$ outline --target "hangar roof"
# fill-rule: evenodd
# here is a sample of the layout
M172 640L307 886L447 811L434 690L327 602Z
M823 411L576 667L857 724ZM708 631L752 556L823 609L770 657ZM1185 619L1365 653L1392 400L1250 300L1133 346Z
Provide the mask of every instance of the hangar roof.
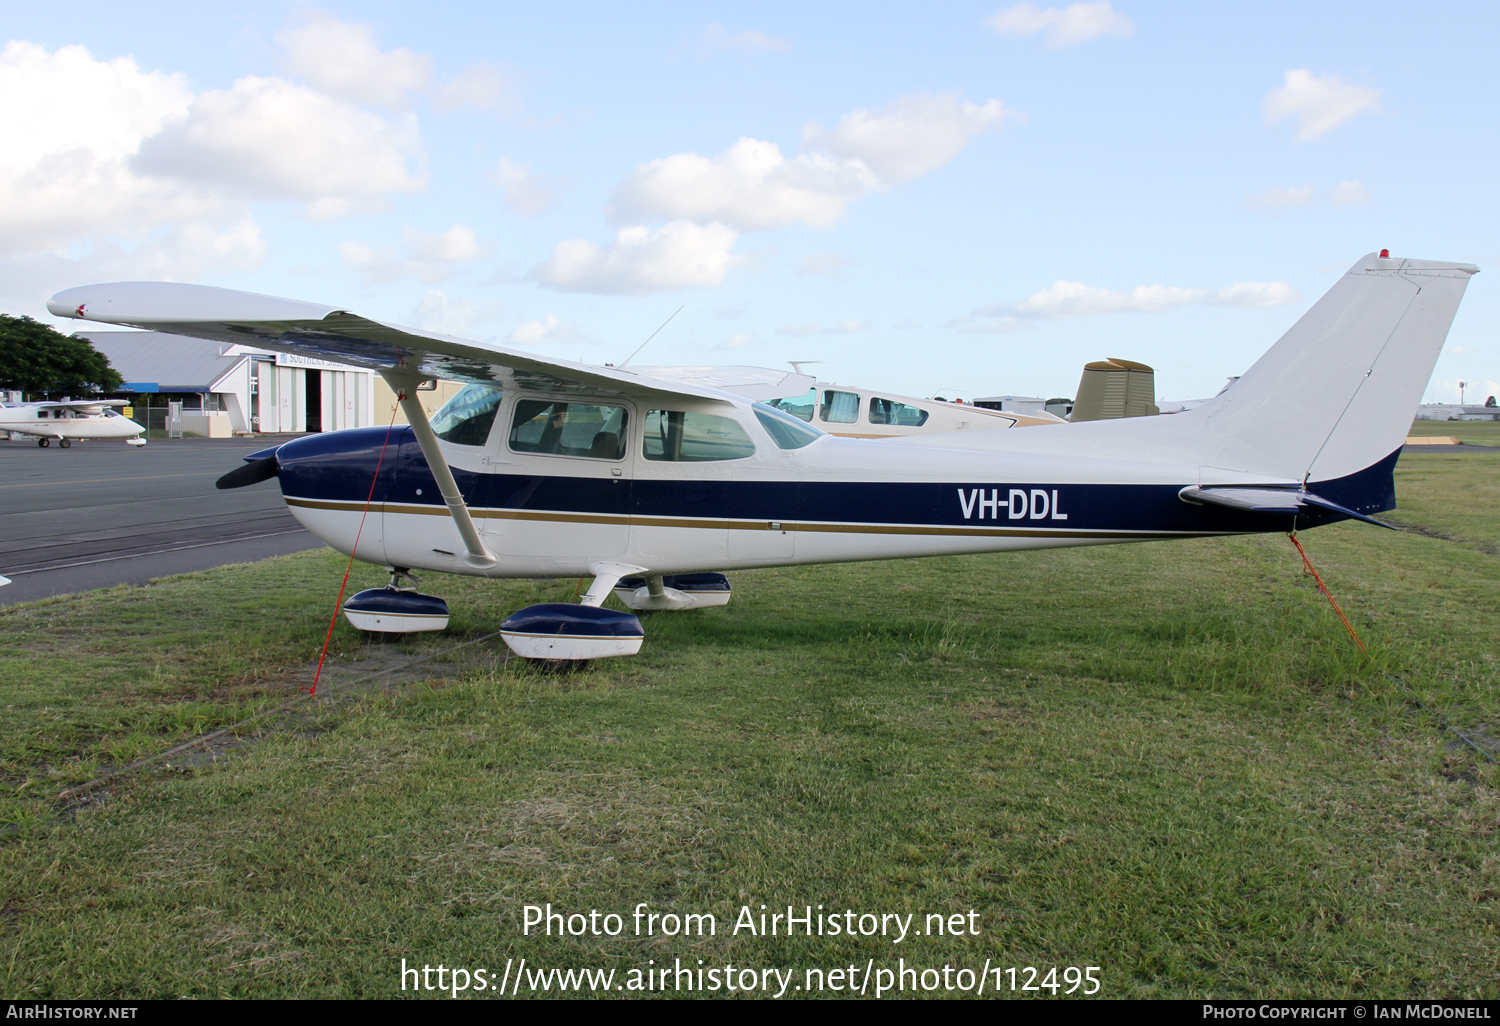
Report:
M74 334L86 339L109 360L110 365L129 383L156 383L162 393L209 393L220 390L214 387L248 357L241 355L223 355L231 348L222 344L163 332L147 331L81 331Z

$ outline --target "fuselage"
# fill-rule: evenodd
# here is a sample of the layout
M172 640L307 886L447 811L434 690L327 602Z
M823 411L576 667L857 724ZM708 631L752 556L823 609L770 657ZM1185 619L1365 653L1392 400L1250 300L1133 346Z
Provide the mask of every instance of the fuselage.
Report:
M702 414L734 419L746 441L722 446L733 458L662 459L665 419L646 400L568 395L570 402L618 411L604 453L592 426L578 446L545 452L522 423L531 411L560 397L519 393L502 397L485 432L441 448L497 566L479 570L465 564L462 541L409 427L370 428L304 437L276 450L279 483L293 515L331 546L356 558L388 566L497 577L586 576L591 563L609 559L665 573L1028 549L1289 530L1293 518L1185 503L1178 495L1185 488L1215 483L1212 471L1195 465L1031 453L914 447L824 435L796 448L783 448L751 405L704 404ZM1391 458L1342 482L1325 482L1323 492L1364 511L1389 508ZM1297 516L1299 529L1343 519L1335 513ZM1267 478L1262 483L1285 488L1298 482Z

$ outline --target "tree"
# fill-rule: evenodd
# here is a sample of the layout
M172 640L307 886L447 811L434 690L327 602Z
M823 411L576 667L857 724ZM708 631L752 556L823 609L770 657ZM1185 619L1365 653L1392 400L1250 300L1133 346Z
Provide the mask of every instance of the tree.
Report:
M116 392L124 382L121 375L110 366L106 357L94 349L87 339L65 335L27 316L17 317L0 314L0 390L18 390L23 392L77 396Z

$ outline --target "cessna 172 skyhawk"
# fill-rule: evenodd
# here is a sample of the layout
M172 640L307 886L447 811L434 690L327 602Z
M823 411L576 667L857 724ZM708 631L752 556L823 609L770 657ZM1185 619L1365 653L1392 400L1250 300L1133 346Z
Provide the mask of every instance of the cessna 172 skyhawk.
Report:
M145 428L112 409L128 405L127 400L64 400L59 402L7 403L0 404L0 430L37 437L39 447L47 448L52 440L58 440L60 448L69 448L75 439L124 439L128 445L141 446L147 444L141 436Z
M372 321L339 308L185 284L121 283L70 288L48 303L53 314L252 345L373 368L391 383L411 425L396 431L369 427L301 438L266 452L219 482L228 488L276 477L294 516L337 550L392 569L392 587L362 593L344 607L355 625L400 631L446 623L446 605L395 585L414 568L491 577L594 577L580 604L541 604L511 615L501 630L512 650L528 658L577 660L638 652L644 634L636 617L600 607L612 589L635 609L683 609L727 599L726 569L968 553L1291 530L1394 509L1393 465L1475 265L1387 258L1384 252L1361 259L1233 386L1201 407L1173 416L1094 421L1032 430L976 431L881 440L841 439L750 398L770 386L662 370L593 367ZM432 376L469 382L429 423L413 390Z

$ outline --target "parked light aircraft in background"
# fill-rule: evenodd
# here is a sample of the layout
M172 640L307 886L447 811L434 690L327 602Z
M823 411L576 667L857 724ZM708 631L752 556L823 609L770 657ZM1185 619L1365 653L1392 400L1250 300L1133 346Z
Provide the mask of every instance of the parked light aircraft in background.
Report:
M891 438L917 434L931 434L970 430L992 430L1065 423L1061 418L1045 413L1038 415L998 410L935 399L923 399L826 382L818 382L804 394L791 397L768 399L767 404L840 437L861 438Z
M1360 259L1230 390L1183 414L1059 424L1044 430L967 431L879 440L841 438L756 400L803 393L812 382L804 375L594 367L377 322L334 307L185 284L121 283L70 288L48 303L55 315L242 343L372 368L391 384L410 425L310 435L261 454L219 481L228 488L276 477L294 516L335 549L392 570L391 588L360 593L345 609L356 626L407 629L447 623L443 602L396 587L412 569L494 577L594 577L581 603L528 606L505 621L501 632L514 652L534 659L577 660L637 652L644 635L637 617L601 607L612 589L633 609L681 609L725 600L724 569L970 553L1290 530L1355 519L1395 507L1392 467L1475 265L1387 258L1385 252ZM469 383L429 422L413 390L433 376Z
M0 403L0 430L37 437L39 447L48 447L52 440L58 440L61 448L69 448L74 439L124 439L129 445L140 446L147 444L141 436L145 428L117 412L114 408L128 405L127 400L66 400L58 402Z

